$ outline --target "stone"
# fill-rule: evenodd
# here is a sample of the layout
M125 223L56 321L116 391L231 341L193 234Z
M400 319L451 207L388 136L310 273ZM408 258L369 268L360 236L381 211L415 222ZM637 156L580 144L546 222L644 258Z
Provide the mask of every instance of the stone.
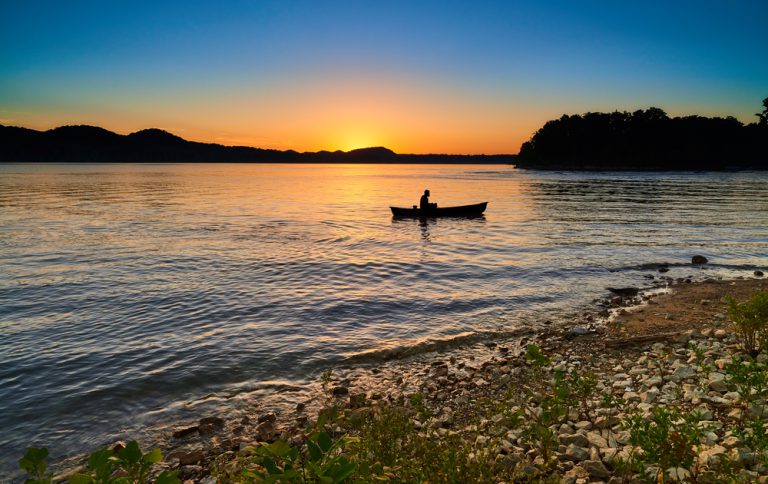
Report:
M173 432L173 437L178 439L183 438L198 432L198 426L189 426L191 427L180 428Z
M700 255L694 255L691 260L691 264L699 265L708 263L708 259L704 256Z
M587 439L590 445L594 447L601 448L608 447L608 443L606 439L600 434L596 432L592 431L587 433Z
M205 456L202 450L198 449L189 452L178 454L179 464L182 466L196 464L203 460Z
M581 462L581 466L587 471L590 476L595 478L602 479L610 477L611 474L602 462L598 460L586 460Z
M752 273L757 277L761 277L765 274L763 272L759 270L756 270Z
M716 329L714 333L714 337L720 340L724 339L728 336L728 332L724 329Z
M696 371L693 367L686 365L680 365L668 378L673 381L678 381L695 377L696 375Z
M573 462L578 462L588 460L590 456L589 450L572 444L567 447L565 454L565 458Z
M632 297L637 295L640 289L636 287L631 287L615 288L607 287L606 289L612 293L624 297Z
M257 420L258 423L271 422L276 422L277 418L275 413L269 413L259 416Z
M653 388L640 393L640 401L644 403L653 403L657 398L659 393L657 389Z
M592 428L592 423L588 421L579 421L573 426L578 430L591 430Z
M569 435L560 435L559 438L560 443L567 446L572 445L579 447L589 447L589 441L587 437L581 434L573 434Z
M214 416L209 416L211 417L207 417L200 419L198 423L201 425L212 425L218 427L223 427L224 425L224 421L222 418Z
M571 339L577 337L586 335L592 332L589 328L577 326L569 328L565 334L566 339Z
M728 391L728 386L725 380L725 375L721 373L715 372L709 374L708 389L721 393L724 393Z
M576 465L571 469L564 473L561 480L561 484L575 484L578 482L583 482L589 479L590 475L584 468L579 465Z
M700 452L698 457L699 463L703 465L707 465L714 464L721 456L726 454L727 450L726 448L720 445L715 445L715 446L705 449Z
M332 389L332 395L336 396L340 396L349 394L349 390L347 387L341 386L337 386Z

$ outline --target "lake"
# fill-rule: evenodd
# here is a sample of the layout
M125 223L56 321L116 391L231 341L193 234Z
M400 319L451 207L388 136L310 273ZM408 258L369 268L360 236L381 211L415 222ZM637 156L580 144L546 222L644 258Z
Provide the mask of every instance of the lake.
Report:
M126 436L144 437L155 424L183 420L252 403L261 398L295 399L309 380L357 355L481 332L540 326L544 320L563 320L605 293L607 286L647 286L649 275L658 275L648 264L669 262L671 277L748 276L768 265L768 174L755 172L719 173L617 173L529 172L502 165L53 165L0 165L0 429L0 469L7 474L28 446L49 446L54 457L88 450ZM388 207L415 205L426 187L440 206L489 201L485 217L472 219L393 220ZM688 264L695 253L707 256L711 263L703 270Z

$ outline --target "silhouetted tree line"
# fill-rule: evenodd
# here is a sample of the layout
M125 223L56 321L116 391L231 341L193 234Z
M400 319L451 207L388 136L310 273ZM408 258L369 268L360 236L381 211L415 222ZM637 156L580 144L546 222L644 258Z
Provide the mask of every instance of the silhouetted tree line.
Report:
M445 155L439 154L417 155L397 154L386 148L381 147L367 148L349 151L325 151L300 153L292 150L285 151L238 146L191 142L160 129L147 129L127 135L120 135L99 127L87 126L65 126L45 131L0 125L0 162L66 162L79 163L102 162L246 162L279 163L512 163L513 155Z
M764 111L757 114L759 122L745 125L733 117L711 118L696 115L670 118L662 109L652 107L645 111L604 113L592 112L581 115L563 115L560 119L549 121L521 146L516 165L521 168L546 169L588 169L689 170L768 169L768 97L763 101Z

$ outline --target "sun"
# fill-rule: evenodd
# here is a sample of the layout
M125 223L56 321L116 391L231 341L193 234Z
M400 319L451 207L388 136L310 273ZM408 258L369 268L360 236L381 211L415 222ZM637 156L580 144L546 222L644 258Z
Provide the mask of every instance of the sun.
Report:
M339 149L345 151L349 151L357 149L378 146L380 145L376 137L367 133L349 132L342 136L339 143Z

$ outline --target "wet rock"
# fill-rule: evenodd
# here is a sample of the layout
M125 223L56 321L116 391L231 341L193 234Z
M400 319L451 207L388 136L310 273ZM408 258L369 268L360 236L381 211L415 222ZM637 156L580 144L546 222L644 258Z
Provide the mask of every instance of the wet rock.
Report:
M633 297L637 295L639 291L639 288L635 287L614 288L608 287L606 289L612 293L624 297Z
M700 255L694 255L691 260L691 264L699 265L708 263L708 259L704 256Z
M192 451L179 454L177 457L181 466L187 466L201 462L205 457L204 453L201 449L197 449Z
M349 394L349 390L347 387L341 386L337 386L332 389L332 395L336 396L340 396Z
M258 417L257 422L260 424L266 422L276 422L277 418L275 413L268 413Z
M273 440L277 436L277 431L275 427L274 422L270 421L265 421L260 424L254 429L254 436L257 440L269 442Z
M757 277L761 277L765 274L762 272L763 271L757 270L752 273Z
M173 432L173 437L179 439L186 437L190 435L198 433L199 426L189 426L191 427L186 427L178 429Z
M577 337L586 335L592 332L589 328L577 326L569 328L565 334L566 339L571 339Z
M224 423L224 421L222 418L214 416L210 416L212 417L206 417L199 420L199 425L213 425L217 427L223 427Z

